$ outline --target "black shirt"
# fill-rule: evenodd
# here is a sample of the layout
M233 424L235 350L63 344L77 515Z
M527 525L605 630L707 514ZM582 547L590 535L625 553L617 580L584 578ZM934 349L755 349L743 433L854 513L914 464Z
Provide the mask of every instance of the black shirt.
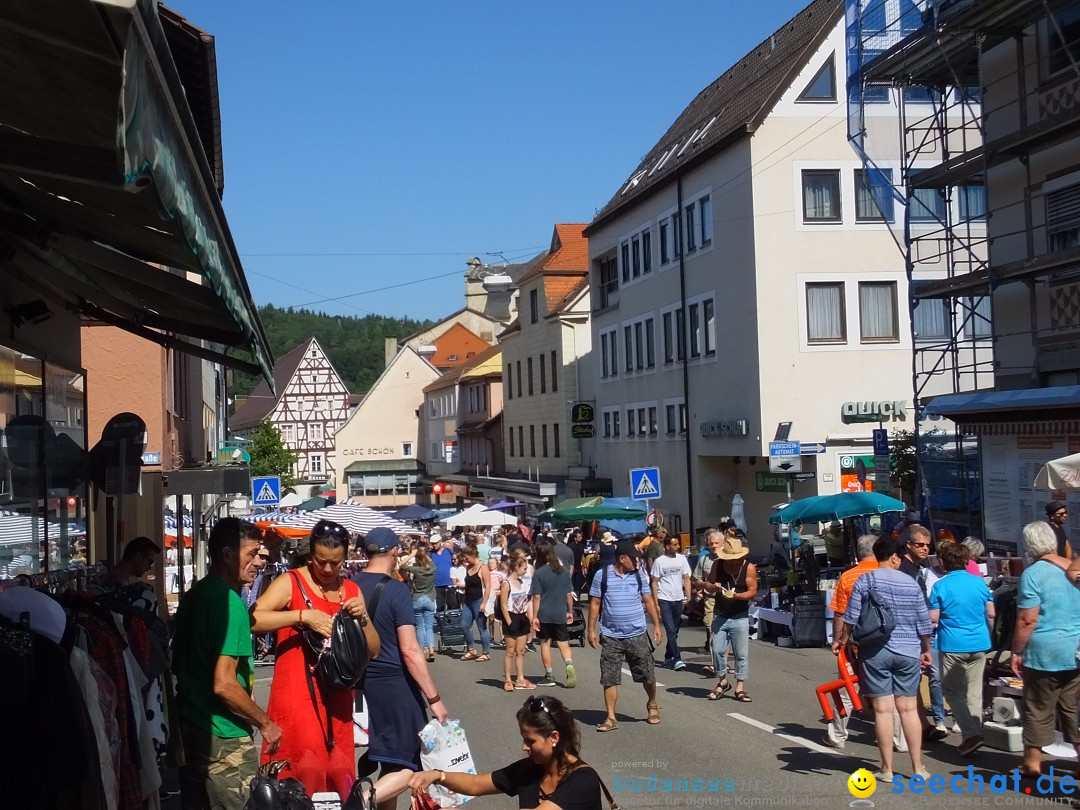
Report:
M1063 527L1047 521L1056 536L1057 542L1057 552L1058 556L1066 557L1069 544L1069 540Z
M599 776L590 766L580 765L564 775L554 790L543 798L565 810L602 810L600 780ZM501 792L510 796L518 796L520 809L535 808L541 803L540 783L544 775L544 768L525 757L491 774L493 784Z

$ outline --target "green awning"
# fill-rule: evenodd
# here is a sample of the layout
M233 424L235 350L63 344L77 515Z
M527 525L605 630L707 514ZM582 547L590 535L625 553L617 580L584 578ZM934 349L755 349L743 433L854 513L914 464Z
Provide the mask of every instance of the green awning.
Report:
M355 461L345 467L345 473L365 473L369 472L380 473L410 473L423 472L424 468L420 462L414 459L392 459L386 460Z

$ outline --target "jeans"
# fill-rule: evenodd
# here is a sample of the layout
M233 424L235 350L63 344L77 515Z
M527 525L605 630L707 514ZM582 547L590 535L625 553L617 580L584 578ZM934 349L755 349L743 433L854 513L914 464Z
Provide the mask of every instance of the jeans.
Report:
M714 619L712 629L713 636L712 641L713 662L718 677L726 677L726 668L725 657L729 640L734 654L736 671L735 676L737 681L745 681L748 675L749 625L749 617L727 618L718 614Z
M435 602L428 596L420 596L413 600L413 607L417 630L418 643L422 650L433 649L435 645L433 627L435 608Z
M660 613L666 636L665 661L671 663L681 660L680 651L678 645L678 634L681 626L683 605L682 601L659 600Z
M471 649L474 642L472 629L474 622L479 630L480 640L483 654L490 654L490 638L487 626L486 617L480 612L484 602L480 599L469 602L463 603L461 609L461 628L465 637L465 644L467 649Z
M936 647L931 647L932 665L927 674L932 716L935 724L943 724L945 720L945 704L942 690L941 673L941 666L939 652Z

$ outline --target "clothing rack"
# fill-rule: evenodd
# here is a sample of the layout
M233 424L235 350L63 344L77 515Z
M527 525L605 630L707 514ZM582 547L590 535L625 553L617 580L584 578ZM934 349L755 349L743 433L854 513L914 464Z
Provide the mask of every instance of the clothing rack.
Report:
M44 572L32 575L22 574L10 579L0 581L0 591L15 587L29 587L52 594L56 594L68 591L80 591L100 582L107 572L107 567L100 563L90 566Z

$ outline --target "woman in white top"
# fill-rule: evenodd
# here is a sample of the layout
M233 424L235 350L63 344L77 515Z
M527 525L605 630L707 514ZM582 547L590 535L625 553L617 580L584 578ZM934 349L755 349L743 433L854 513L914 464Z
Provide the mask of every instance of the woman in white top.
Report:
M453 554L453 565L450 570L450 576L454 590L455 596L455 608L460 608L463 602L466 572L466 568L464 564L460 553Z
M524 677L524 658L526 650L526 641L531 628L532 610L530 588L523 578L528 564L524 554L512 554L509 558L507 578L501 583L499 602L499 616L503 623L503 636L505 643L504 666L504 691L536 689L536 685ZM517 681L512 681L511 668L516 667Z

